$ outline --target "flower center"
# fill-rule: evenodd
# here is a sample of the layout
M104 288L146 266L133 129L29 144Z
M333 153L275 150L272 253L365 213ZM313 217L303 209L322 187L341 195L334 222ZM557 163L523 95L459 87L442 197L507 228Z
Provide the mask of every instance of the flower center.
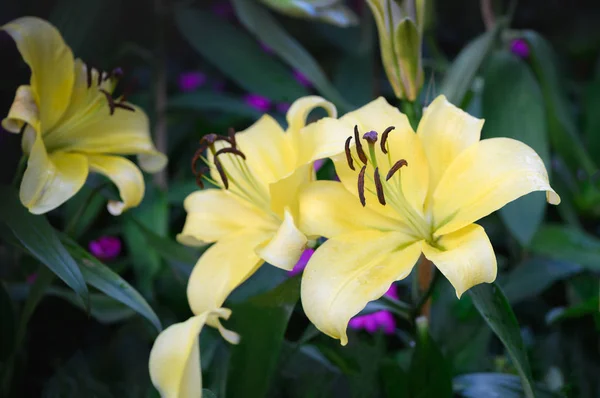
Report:
M266 212L271 213L269 196L265 189L253 175L246 162L246 156L237 146L234 129L230 129L228 136L213 134L206 134L200 141L200 146L193 156L192 163L192 171L196 177L196 183L204 189L204 180L223 189L228 190L242 199L257 206ZM219 175L220 183L209 175L211 170ZM203 152L208 149L212 157L211 161L203 156ZM201 159L206 166L198 167L198 163ZM217 147L217 142L225 144Z
M135 112L135 108L125 103L126 99L125 93L115 100L112 95L117 80L123 76L123 72L121 68L116 68L109 72L106 72L92 67L86 64L86 69L87 85L89 89L95 84L99 91L101 93L105 96L109 106L110 115L112 116L117 108ZM94 81L94 71L97 75L97 82Z
M354 136L349 136L345 143L345 152L348 165L351 170L356 171L355 162L362 165L358 173L357 184L359 199L364 208L366 204L365 190L371 192L382 206L390 205L412 228L415 233L426 240L432 236L428 224L421 214L417 212L405 197L402 187L402 168L409 166L406 159L394 160L388 144L388 135L396 128L390 125L381 135L379 146L375 145L379 139L377 131L370 131L364 134L362 138L368 143L368 155L365 151L361 142L358 126L354 126ZM384 181L381 177L381 170L384 166L388 169ZM356 158L351 150L352 137L355 142ZM380 156L379 163L377 157L378 151L386 157ZM373 170L372 174L367 172L368 165ZM372 184L365 184L365 177ZM386 164L380 165L382 158Z

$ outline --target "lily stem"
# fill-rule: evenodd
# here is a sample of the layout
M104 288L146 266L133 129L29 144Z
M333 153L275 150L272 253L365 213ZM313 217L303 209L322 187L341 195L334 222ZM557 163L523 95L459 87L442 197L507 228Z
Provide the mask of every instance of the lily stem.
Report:
M413 130L417 130L419 119L419 109L416 102L411 101L407 100L403 100L401 103L401 108L408 118Z
M432 278L433 270L433 263L424 256L422 256L417 267L417 271L416 282L414 286L416 291L413 292L413 298L420 297L416 302L417 315L423 315L429 319L430 315L430 307L431 305L430 298L433 282Z
M415 306L415 316L421 313L427 304L427 310L428 316L430 311L430 305L431 301L430 298L440 278L440 272L436 271L434 267L431 268L433 274L433 278L426 291L422 295Z
M167 88L166 65L165 36L164 38L165 10L162 0L155 0L156 32L155 74L155 84L154 88L155 106L155 116L154 133L156 146L158 151L166 154L168 141L167 134L167 116L166 112L167 104ZM168 184L167 175L167 168L165 168L154 175L154 181L161 189L165 190Z

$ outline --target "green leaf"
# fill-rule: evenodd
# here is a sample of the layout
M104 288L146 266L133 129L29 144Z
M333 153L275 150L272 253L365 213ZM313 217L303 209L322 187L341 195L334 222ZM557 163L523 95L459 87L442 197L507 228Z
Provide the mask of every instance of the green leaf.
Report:
M228 94L219 93L211 91L197 91L189 93L178 94L169 98L168 104L169 110L179 110L200 111L208 113L211 112L222 112L247 117L252 119L256 119L261 116L260 112L246 103L241 98Z
M585 140L586 146L590 154L595 157L594 160L596 163L600 162L600 112L596 111L600 108L600 76L598 76L586 87L585 96L583 103L584 107L585 125Z
M507 137L521 141L533 148L543 160L548 169L550 165L549 143L546 133L546 118L542 94L535 77L526 64L511 53L503 51L491 56L484 75L485 84L482 96L482 115L485 120L482 134L484 138ZM546 207L545 192L534 192L508 204L500 210L500 216L513 236L517 239L522 246L526 246L533 237L543 220Z
M64 219L68 220L72 220L66 229L71 237L77 238L85 233L106 206L106 200L104 196L97 193L103 186L91 187L85 184L80 191L72 198L64 204L64 208L65 214Z
M427 319L423 317L417 320L417 326L416 347L408 371L408 385L411 398L440 397L438 398L452 397L452 376L450 367L436 343L431 337L427 329Z
M455 392L460 394L461 397L468 398L494 397L509 398L521 398L524 392L518 377L514 375L495 373L472 373L455 377L453 381ZM536 385L534 388L535 398L556 398L560 396L553 393L542 386Z
M184 246L169 238L158 235L135 219L132 219L134 223L138 226L142 236L145 238L147 244L155 249L164 259L183 263L189 265L193 265L198 261L199 255L198 253L194 253L189 247Z
M380 372L381 372L381 378L383 389L385 393L384 396L387 398L405 398L409 397L407 385L409 385L407 373L400 366L396 361L389 359L383 361Z
M510 357L521 379L524 391L527 398L534 398L532 375L524 345L517 320L507 300L499 286L493 283L491 284L484 283L473 287L469 290L469 294L472 299L475 306L488 325L501 341L507 350Z
M211 391L207 389L203 389L202 392L202 397L205 398L217 398L217 396Z
M557 67L557 59L550 44L538 33L531 31L524 31L523 36L531 48L531 63L534 71L540 83L544 97L550 138L553 148L560 154L572 171L577 171L581 166L591 176L597 168L583 145L579 135L573 115L569 111L569 107L560 78L560 73Z
M354 103L361 104L365 104L372 100L373 96L373 79L363 78L366 76L372 76L374 67L374 58L370 51L366 54L342 54L338 55L339 60L337 62L333 79L335 85L343 96Z
M569 262L564 262L536 257L518 264L503 281L502 287L509 302L513 304L539 295L556 282L567 278L578 273L582 270L580 266Z
M33 256L45 265L71 288L75 291L82 300L84 305L88 306L88 290L83 277L76 263L61 243L54 229L48 222L44 216L31 214L21 203L15 191L8 187L0 186L0 222L5 223L15 237L27 250Z
M247 91L261 95L278 102L291 102L300 97L307 95L308 91L293 79L289 70L282 64L264 52L258 43L242 30L228 22L207 13L191 7L180 5L175 9L175 20L178 27L184 37L196 51L241 87Z
M65 235L61 235L61 240L67 249L80 265L81 272L87 283L114 299L135 311L150 321L159 332L163 330L160 321L153 310L140 293L136 291L133 287L99 260L89 253L75 242Z
M471 88L472 83L485 59L493 46L501 28L502 23L497 23L494 29L483 34L466 45L454 61L447 71L441 85L441 89L440 93L445 95L450 102L460 107L467 93Z
M583 317L592 314L597 314L600 310L600 297L591 297L585 301L566 308L563 307L554 309L547 314L546 319L546 324L552 324L570 319Z
M0 363L4 362L6 358L10 355L14 348L16 329L16 322L15 313L11 299L2 282L0 282L0 318L3 322L0 322Z
M300 277L295 277L288 280L271 291L253 298L246 302L232 306L232 316L227 326L242 336L240 343L232 348L228 374L227 397L262 397L267 396L271 380L277 370L278 360L288 322L296 303L299 299Z
M103 294L95 293L90 293L90 315L101 323L109 324L125 320L136 314L131 308L112 298ZM84 309L72 292L61 288L49 288L47 292L48 295L59 297L64 299L77 307Z
M256 2L244 0L232 0L237 15L242 24L262 42L266 44L289 65L303 74L312 82L317 90L326 98L334 103L344 111L348 111L354 107L347 103L340 93L329 81L326 75L320 66L310 54L294 37L290 35L268 11Z
M596 272L600 270L600 239L581 230L573 227L558 225L544 225L540 229L532 241L529 247L535 254L546 256L553 259L577 264L588 269Z

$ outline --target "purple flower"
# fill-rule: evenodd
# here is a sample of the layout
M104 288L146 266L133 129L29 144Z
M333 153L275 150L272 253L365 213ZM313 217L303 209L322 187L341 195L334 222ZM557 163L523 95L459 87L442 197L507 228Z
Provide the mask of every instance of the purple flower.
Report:
M309 88L307 87L312 87L312 82L303 74L299 71L294 69L293 74L293 75L297 82L303 86Z
M390 311L382 310L370 314L357 316L351 319L349 323L349 326L354 329L363 329L370 333L374 333L378 330L382 330L386 334L392 334L396 328L395 320ZM396 285L392 284L385 295L396 299L398 298Z
M228 1L217 1L212 7L212 12L216 15L224 19L228 20L233 19L234 15L234 10L230 2Z
M179 87L181 91L186 92L190 92L195 90L200 87L206 83L207 79L206 75L200 72L194 71L190 72L186 72L179 75Z
M274 50L269 46L263 42L259 42L261 48L265 53L269 54L273 54L274 52Z
M261 96L257 94L247 94L244 98L245 102L250 106L262 112L266 112L270 109L271 105L271 100L265 97Z
M300 258L292 270L288 272L288 276L292 277L302 272L303 271L314 252L314 250L310 248L306 248L302 254Z
M105 261L109 261L114 259L120 254L122 245L120 239L116 237L112 236L103 236L99 238L90 242L88 247L90 252L96 257L100 260Z
M530 54L530 51L528 43L523 39L518 38L520 39L515 39L511 41L510 48L511 52L519 57L523 59L528 58Z
M317 171L322 167L325 162L325 159L319 159L314 162L314 170Z

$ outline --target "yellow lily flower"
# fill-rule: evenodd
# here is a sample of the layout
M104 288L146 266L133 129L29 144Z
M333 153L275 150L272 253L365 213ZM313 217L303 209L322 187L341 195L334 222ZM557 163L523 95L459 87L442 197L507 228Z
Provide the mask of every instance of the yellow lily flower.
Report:
M204 159L210 168L210 176L200 175L220 188L201 190L193 193L185 199L184 206L188 214L183 230L177 238L180 243L191 246L200 246L206 243L217 242L203 254L195 266L188 282L187 295L192 310L196 315L220 307L231 292L257 270L265 261L285 270L291 270L299 258L307 243L307 237L295 226L298 215L298 191L301 186L314 178L313 161L333 155L342 143L333 136L317 136L318 130L301 131L311 110L317 107L323 107L332 117L336 118L336 109L332 104L317 96L300 98L290 108L287 114L288 128L285 132L271 116L265 115L249 128L230 137L219 137L211 133L203 138L204 147L197 152L198 158L204 148L209 147L209 159Z
M202 380L199 343L199 335L207 320L212 318L216 319L221 318L228 319L231 313L229 309L222 308L196 315L184 322L171 325L159 334L151 350L149 361L149 370L152 382L163 398L202 398ZM237 344L240 336L223 328L221 332L223 337L232 344Z
M381 59L389 81L397 98L415 101L423 84L422 49L423 30L425 23L425 0L367 0L375 20L377 26L380 44Z
M550 186L545 166L533 149L518 141L506 138L480 139L480 132L484 121L470 116L440 96L426 109L415 135L406 116L380 98L338 120L326 119L319 122L318 129L338 136L342 130L348 137L344 151L332 158L341 182L320 181L310 184L300 194L301 229L309 235L319 235L329 238L313 255L304 272L301 291L303 307L310 320L324 333L347 343L346 327L350 319L364 308L367 303L382 296L393 282L408 276L421 253L435 264L455 288L458 297L475 284L495 281L497 269L494 251L483 228L474 222L525 194L535 191L546 191L548 203L558 204L560 199Z
M72 51L65 43L58 30L48 22L34 17L23 17L6 24L1 28L13 38L24 60L31 70L30 84L19 87L8 115L2 122L2 126L10 132L23 134L22 145L24 152L29 158L20 189L20 200L33 214L41 214L56 208L73 196L83 185L90 171L105 175L117 185L122 201L109 201L108 210L113 214L119 214L124 210L139 204L144 194L144 182L142 174L135 164L120 155L137 155L141 167L148 172L157 172L166 165L166 157L155 149L150 137L148 118L142 110L120 98L115 99L111 96L121 72L117 69L109 73L98 71L86 65L79 59L74 59Z

